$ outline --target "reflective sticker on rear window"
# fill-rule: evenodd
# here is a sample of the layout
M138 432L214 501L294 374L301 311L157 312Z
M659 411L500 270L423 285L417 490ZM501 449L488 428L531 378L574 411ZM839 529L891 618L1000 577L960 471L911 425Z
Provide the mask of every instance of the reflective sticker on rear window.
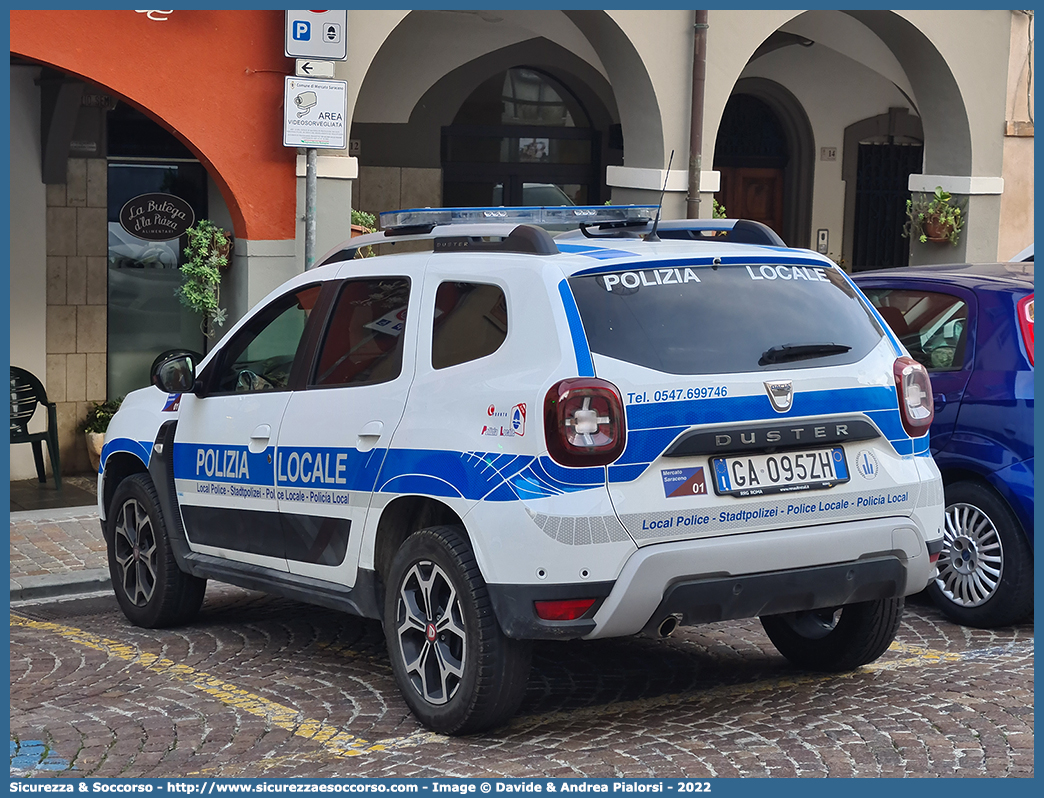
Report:
M606 291L612 292L615 286L621 286L616 290L637 288L641 286L651 287L663 285L678 285L691 282L700 283L700 279L692 268L687 267L683 269L676 268L652 269L635 272L625 272L617 274L607 274L602 279L602 283Z
M761 265L756 273L749 264L746 269L752 280L774 280L778 279L785 280L808 280L830 282L824 269L818 269L811 267L780 265L773 266L769 265Z

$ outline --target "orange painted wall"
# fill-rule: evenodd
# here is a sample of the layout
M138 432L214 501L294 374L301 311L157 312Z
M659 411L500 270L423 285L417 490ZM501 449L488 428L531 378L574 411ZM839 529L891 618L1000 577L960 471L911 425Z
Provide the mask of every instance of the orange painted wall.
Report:
M154 21L132 10L106 11L10 11L10 51L98 84L143 111L178 136L201 161L221 191L231 213L237 238L256 240L294 239L296 210L295 149L282 146L284 76L293 73L293 60L284 57L285 12L277 10L175 10L166 21Z

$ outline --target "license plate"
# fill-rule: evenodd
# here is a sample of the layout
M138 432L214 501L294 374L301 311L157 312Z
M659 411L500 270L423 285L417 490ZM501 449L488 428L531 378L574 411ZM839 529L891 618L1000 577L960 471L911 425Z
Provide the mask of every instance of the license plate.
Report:
M712 458L711 465L715 490L718 495L752 496L830 488L840 483L846 482L850 479L843 449L839 447L825 449L768 454L746 455L741 454Z

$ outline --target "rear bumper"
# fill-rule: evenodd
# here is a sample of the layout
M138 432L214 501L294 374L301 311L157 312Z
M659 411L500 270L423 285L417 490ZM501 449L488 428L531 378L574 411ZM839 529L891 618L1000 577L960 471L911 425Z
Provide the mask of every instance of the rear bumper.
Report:
M908 595L921 591L935 575L933 557L941 551L943 542L938 529L923 534L914 516L877 519L643 546L628 558L617 581L552 585L488 585L495 611L504 633L513 638L537 639L600 638L652 633L669 615L683 625L754 617ZM537 618L533 602L569 598L595 598L593 609L575 621L551 622Z
M907 569L899 556L887 556L851 563L745 576L680 581L667 588L661 601L642 631L653 636L664 621L670 616L681 626L800 611L900 596L906 593Z
M680 616L683 624L743 618L913 594L923 589L935 575L930 556L942 547L937 531L930 542L912 518L892 517L870 520L664 544L641 548L629 559L608 597L594 614L595 628L587 638L614 637L635 634L657 626L668 615Z

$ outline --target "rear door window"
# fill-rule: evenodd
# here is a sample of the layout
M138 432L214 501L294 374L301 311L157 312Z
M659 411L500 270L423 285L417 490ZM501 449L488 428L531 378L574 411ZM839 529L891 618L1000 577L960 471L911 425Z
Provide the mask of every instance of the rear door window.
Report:
M436 297L432 347L432 367L438 370L485 357L497 351L506 339L508 318L505 294L499 287L494 285L457 282L444 282L439 286Z
M341 288L320 348L314 375L309 384L315 386L371 385L393 380L401 374L403 345L410 286L408 278L390 278L348 279Z
M592 352L667 373L691 375L765 371L783 368L807 368L852 363L864 358L880 341L883 332L856 290L838 270L810 265L743 263L712 266L671 262L646 264L643 268L574 276L569 280Z

